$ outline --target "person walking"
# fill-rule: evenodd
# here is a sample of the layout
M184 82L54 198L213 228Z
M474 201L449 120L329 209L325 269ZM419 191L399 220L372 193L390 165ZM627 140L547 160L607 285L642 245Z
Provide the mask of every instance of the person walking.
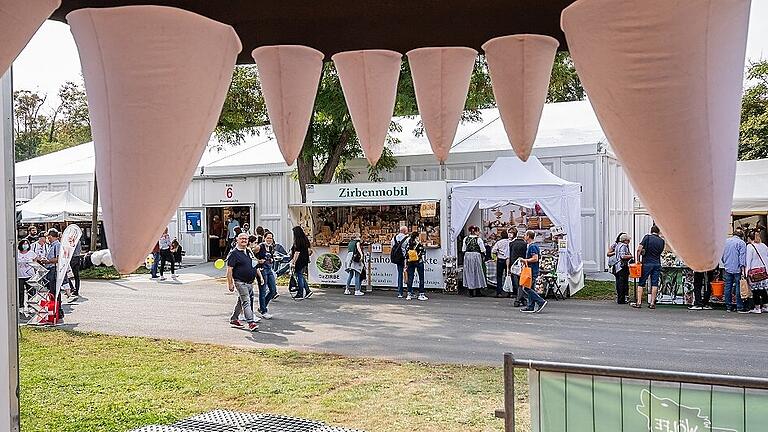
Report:
M58 305L56 309L58 309L57 317L59 320L63 319L64 315L61 305L61 290L56 288L57 276L57 265L60 255L61 248L60 237L60 233L55 228L51 228L47 233L48 246L45 258L39 258L37 259L40 264L44 265L48 272L46 275L46 284L50 293L55 296L55 300Z
M308 268L309 260L313 252L310 247L310 243L306 235L300 226L296 226L292 229L294 239L291 251L291 267L296 277L298 288L297 294L295 300L301 300L310 298L313 294L309 287L306 279L305 272Z
M523 262L531 268L532 276L531 287L523 287L528 296L528 306L520 310L521 312L528 313L540 313L548 303L535 290L536 283L539 273L539 259L541 254L539 246L535 242L535 232L530 230L525 233L525 239L527 246L526 255Z
M348 277L346 282L344 294L349 295L351 294L350 285L354 279L355 289L354 296L361 296L365 294L361 291L361 277L363 269L363 255L359 233L355 233L349 243L347 256L345 262L346 271L348 272Z
M528 246L522 235L519 235L517 228L513 227L511 230L511 234L513 238L509 246L509 266L511 267L519 259L524 259L526 255ZM519 275L514 274L510 271L513 287L513 295L515 295L516 299L514 303L514 307L527 306L527 295L519 283Z
M485 252L485 246L482 239L479 236L479 228L473 225L469 227L469 234L464 240L462 244L462 251L464 252L463 267L463 279L464 285L469 291L470 297L477 297L482 296L482 289L486 288L486 281L483 269L483 259Z
M264 283L259 286L259 311L263 319L272 319L273 315L268 312L268 306L271 301L277 297L276 275L273 268L274 264L275 243L273 234L270 231L264 234L264 242L258 246L256 257L264 279Z
M230 214L227 218L226 228L227 232L227 236L226 249L227 247L225 254L229 252L232 248L236 238L238 234L236 233L235 228L239 228L241 223Z
M746 244L743 239L743 231L737 228L726 241L722 259L724 266L724 280L725 284L724 291L725 303L727 312L737 311L741 313L748 313L744 308L740 293L740 283L742 275L746 266L746 255L747 249ZM736 296L736 306L734 307L732 303L732 296Z
M166 226L158 242L159 246L160 262L159 267L160 281L165 281L166 279L164 275L165 263L170 261L171 276L175 281L177 277L175 274L175 264L172 252L171 251L172 241L169 235L167 226Z
M70 281L71 293L73 297L79 297L79 292L81 284L80 275L80 271L82 263L82 243L78 241L74 249L72 256L70 260L70 268L72 272L73 276L73 281Z
M661 256L665 248L665 240L660 237L660 230L657 225L653 225L650 230L650 234L645 235L637 249L637 260L642 263L642 272L636 292L636 301L630 304L634 308L640 308L642 305L642 300L644 288L649 280L651 285L651 300L648 307L654 310L661 274Z
M30 288L27 282L31 277L35 275L35 271L32 265L36 258L36 253L31 249L29 241L26 238L19 241L18 245L17 264L18 292L18 309L26 309L25 301L26 297L26 291Z
M717 270L717 268L706 272L694 272L693 277L693 284L694 304L688 308L691 310L712 310L712 306L709 304L711 295L711 287L710 283L714 280Z
M509 256L509 244L510 242L507 230L501 230L499 234L500 238L499 240L495 242L491 250L491 254L496 256L496 297L499 298L505 295L503 288L507 272ZM506 297L511 297L511 293L506 293Z
M256 268L254 265L255 257L248 248L248 234L240 234L237 238L236 248L231 250L227 258L227 270L226 275L229 291L233 292L237 291L238 299L229 323L234 327L240 328L244 327L242 323L239 319L241 312L244 314L248 330L253 331L258 330L258 325L252 309L253 295L253 283L256 277Z
M223 257L227 242L226 237L226 227L218 214L213 216L213 218L209 234L211 238L211 257Z
M424 301L428 300L425 289L425 279L424 258L427 251L419 240L419 233L415 231L410 236L407 245L406 255L407 267L407 284L408 292L406 300L412 300L414 297L413 286L415 274L418 273L419 279L419 294L416 300Z
M409 238L408 233L408 228L405 226L401 226L398 233L392 239L391 243L392 249L390 255L391 262L395 264L397 268L397 286L398 290L397 294L397 298L403 298L404 273L406 265L405 261L406 249L406 242Z
M762 242L759 232L755 231L750 231L748 235L749 244L746 251L746 273L749 284L753 294L754 303L754 307L750 312L759 314L764 311L768 311L768 265L768 246Z
M620 233L616 240L616 242L612 247L613 253L610 257L608 262L611 267L610 270L614 274L616 281L615 285L617 304L626 304L629 291L629 264L633 257L629 246L630 238L626 233Z
M155 279L159 278L158 273L158 267L160 259L160 251L159 240L153 248L152 252L151 252L153 259L150 271L151 279Z

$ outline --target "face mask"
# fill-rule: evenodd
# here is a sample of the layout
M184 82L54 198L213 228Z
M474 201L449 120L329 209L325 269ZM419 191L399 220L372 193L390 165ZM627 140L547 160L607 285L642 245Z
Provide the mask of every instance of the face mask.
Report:
M30 247L28 246L30 245L24 244L26 245L22 245L22 251L28 251Z

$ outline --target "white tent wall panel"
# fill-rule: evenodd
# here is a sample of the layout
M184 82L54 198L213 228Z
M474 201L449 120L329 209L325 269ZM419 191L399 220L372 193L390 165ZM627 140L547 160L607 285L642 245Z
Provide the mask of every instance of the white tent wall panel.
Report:
M188 188L180 204L180 207L187 207L189 208L202 207L203 201L204 181L200 179L193 179Z
M638 241L633 234L633 202L635 193L619 161L614 158L605 156L602 161L602 170L603 176L602 183L606 221L603 232L605 247L613 242L621 231L631 235L633 244ZM603 268L607 268L606 258L603 254Z
M287 219L287 211L288 203L286 194L283 191L285 187L286 176L280 175L274 176L266 176L258 177L256 184L258 201L255 204L255 214L254 223L268 229L279 236L278 240L284 243L286 232L285 228L289 222Z
M589 156L561 158L560 171L557 175L566 180L582 184L582 207L581 211L582 223L582 240L583 247L582 254L585 270L594 271L601 268L602 249L601 244L602 232L601 228L603 215L598 213L599 204L601 199L598 188L600 181L599 156L593 155Z

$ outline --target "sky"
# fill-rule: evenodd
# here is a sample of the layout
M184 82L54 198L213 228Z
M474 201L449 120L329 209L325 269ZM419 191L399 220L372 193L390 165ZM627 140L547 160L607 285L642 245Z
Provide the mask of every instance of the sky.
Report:
M67 25L62 23L49 20L44 24L17 59L13 66L14 76L14 89L36 90L49 95L49 103L56 101L56 94L60 85L67 81L79 82L81 78L80 62L75 44ZM753 0L750 18L750 25L747 48L747 62L763 59L768 59L768 0Z

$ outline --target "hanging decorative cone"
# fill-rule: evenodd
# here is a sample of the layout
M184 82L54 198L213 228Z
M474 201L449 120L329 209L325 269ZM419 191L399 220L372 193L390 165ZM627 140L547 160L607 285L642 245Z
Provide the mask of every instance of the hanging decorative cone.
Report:
M606 136L623 165L635 189L677 254L694 270L705 271L715 267L721 256L729 222L736 163L743 75L750 0L624 0L580 0L563 11L562 24L576 68Z
M509 140L516 154L521 160L526 161L530 156L536 137L543 108L545 103L554 61L559 44L557 40L549 36L525 34L494 38L485 43L482 47L486 55L494 94L503 124Z
M106 235L115 267L122 273L133 271L142 263L178 207L220 115L241 45L236 33L231 27L190 12L174 8L153 6L131 6L127 7L77 10L67 16L80 56L84 76L95 148L97 178L101 197Z
M1 0L0 5L0 75L4 74L44 22L61 4L61 0Z
M428 47L411 50L406 54L410 65L419 112L428 138L434 154L441 163L447 160L466 101L472 72L477 53L474 49L463 47L442 47L436 48Z
M331 57L337 70L353 124L362 148L370 164L375 165L381 156L393 114L401 65L402 55L394 51L382 50L364 50L338 53Z
M322 71L324 54L309 47L294 45L280 45L278 46L264 46L253 50L252 55L257 65L263 93L272 128L275 134L279 148L287 164L292 166L301 151L311 119L315 99Z

